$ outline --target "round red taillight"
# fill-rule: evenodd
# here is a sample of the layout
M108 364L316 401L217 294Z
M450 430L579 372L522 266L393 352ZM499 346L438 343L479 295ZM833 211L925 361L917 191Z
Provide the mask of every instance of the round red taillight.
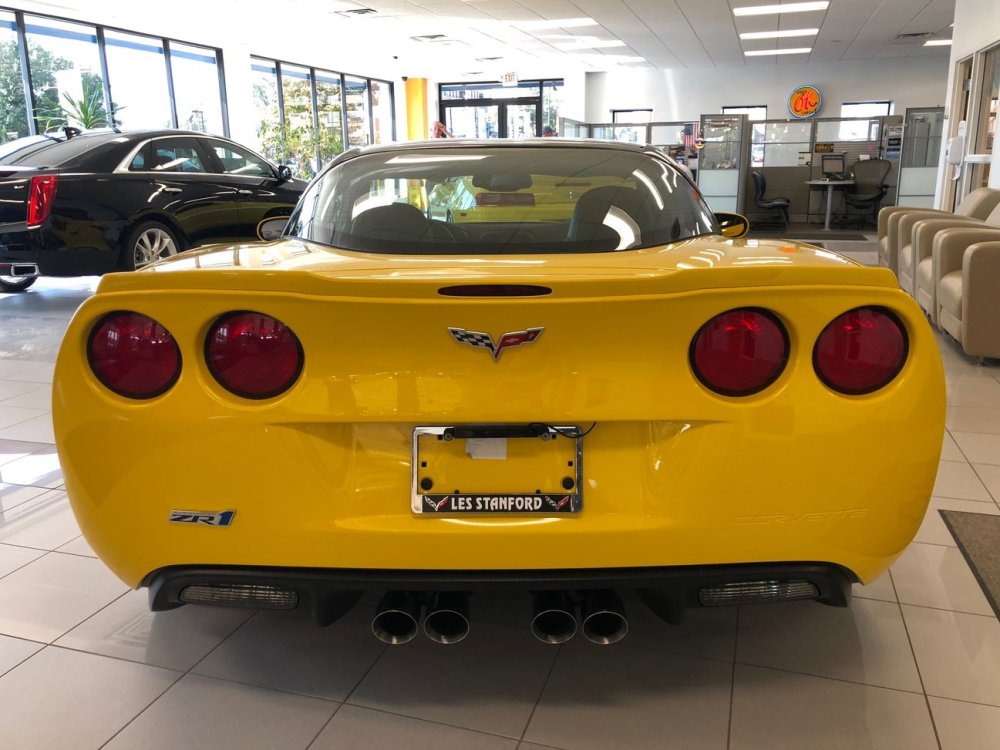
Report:
M827 325L817 340L813 355L814 367L820 379L830 388L844 394L859 395L876 391L891 382L901 370L906 360L908 351L908 339L905 328L898 318L887 309L879 307L860 307L844 313Z
M704 324L692 340L690 351L691 366L698 379L708 388L723 395L744 396L759 392L775 381L784 369L789 353L788 335L784 327L774 314L758 308L740 308L721 313Z
M217 381L228 390L239 396L252 399L264 399L276 396L290 388L297 379L302 369L304 359L301 344L291 329L274 317L259 312L239 311L225 314L211 326L207 335L205 349L208 368Z
M91 369L102 384L117 394L135 399L150 399L167 391L178 379L181 368L181 355L178 345L168 330L150 317L130 311L116 311L102 317L91 331L87 346L87 355Z

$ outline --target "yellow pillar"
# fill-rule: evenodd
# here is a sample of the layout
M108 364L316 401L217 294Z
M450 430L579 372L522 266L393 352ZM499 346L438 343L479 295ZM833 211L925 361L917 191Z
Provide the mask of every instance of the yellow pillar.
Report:
M412 140L421 140L429 137L429 125L427 107L427 79L409 77L406 82L407 139Z

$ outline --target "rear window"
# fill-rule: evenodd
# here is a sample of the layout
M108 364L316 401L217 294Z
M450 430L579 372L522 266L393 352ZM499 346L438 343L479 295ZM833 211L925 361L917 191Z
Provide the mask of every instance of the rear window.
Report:
M0 144L0 164L13 164L16 160L60 142L56 139L40 135L25 137Z
M455 147L378 151L345 160L318 177L306 191L285 233L340 248L374 253L465 254L609 252L655 246L718 231L717 222L692 185L673 165L646 152L549 144L531 147Z
M21 154L14 154L6 164L35 167L53 167L80 168L85 166L92 154L95 156L108 150L103 147L115 141L124 141L124 139L104 136L79 136L60 142L51 142L48 146Z

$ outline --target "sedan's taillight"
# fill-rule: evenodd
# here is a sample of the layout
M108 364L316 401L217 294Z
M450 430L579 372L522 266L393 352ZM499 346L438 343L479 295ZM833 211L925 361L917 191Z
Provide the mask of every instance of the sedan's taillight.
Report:
M209 329L205 346L206 360L210 372L221 385L236 395L253 399L264 399L276 396L290 388L296 381L302 369L304 360L302 346L293 331L274 317L259 312L239 311L223 315Z
M689 355L693 372L705 386L718 393L731 396L745 396L761 391L776 380L784 369L789 353L789 340L785 328L774 314L758 308L740 308L721 313L704 324L692 340Z
M181 370L181 357L178 345L168 330L155 320L139 313L124 311L117 311L104 316L91 331L87 347L87 355L91 369L102 384L117 394L135 399L149 399L164 393L176 382Z
M32 176L30 183L27 217L27 228L34 228L40 226L48 217L50 213L57 183L57 175Z
M851 395L870 393L883 387L893 380L903 367L908 353L908 339L904 326L893 313L882 307L859 307L844 313L828 324L817 340L813 355L814 368L822 381L829 387L838 392Z

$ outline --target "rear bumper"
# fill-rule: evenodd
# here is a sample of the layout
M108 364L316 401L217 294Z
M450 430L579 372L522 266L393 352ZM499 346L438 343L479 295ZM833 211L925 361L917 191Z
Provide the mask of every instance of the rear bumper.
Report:
M769 563L632 568L540 570L365 570L232 566L204 567L187 565L162 568L146 576L141 585L149 588L150 609L157 611L172 609L186 604L181 594L191 586L263 586L294 593L297 606L308 608L319 624L329 624L349 610L365 590L434 591L520 590L533 591L556 590L637 589L647 605L666 621L680 622L686 609L704 606L703 591L732 584L756 582L779 584L787 582L809 582L815 589L815 596L775 597L771 600L811 598L831 606L847 606L851 598L851 585L858 578L843 566L818 562Z

